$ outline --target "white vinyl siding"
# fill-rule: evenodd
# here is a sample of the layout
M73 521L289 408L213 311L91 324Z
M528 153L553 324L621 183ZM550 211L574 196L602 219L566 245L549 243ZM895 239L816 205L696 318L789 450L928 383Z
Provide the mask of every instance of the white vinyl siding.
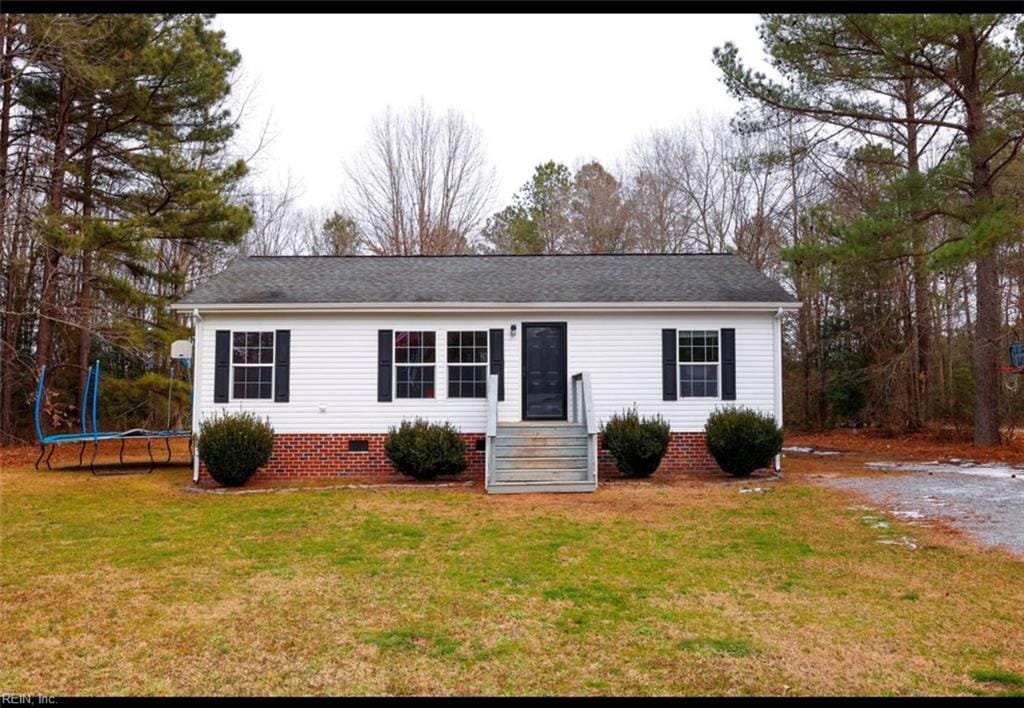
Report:
M486 405L484 399L448 397L447 332L501 328L504 333L505 399L499 403L499 421L521 421L521 367L522 323L526 321L563 322L567 323L568 375L590 371L595 413L600 421L635 403L642 414L662 413L674 431L701 431L710 411L727 404L747 406L771 413L774 409L773 313L712 312L588 313L523 311L518 313L412 314L357 313L249 314L204 313L199 344L199 417L206 417L218 409L249 410L268 417L278 433L384 433L403 418L423 417L437 422L450 421L463 432L484 432L486 424ZM212 400L216 329L247 331L291 330L290 373L290 401L246 400L215 405ZM662 401L661 332L665 327L680 330L719 330L725 326L736 329L736 400L724 403L715 398L691 398ZM431 331L436 332L435 397L431 399L396 399L390 402L377 402L377 333L381 328L396 331ZM517 335L512 338L508 328L516 323Z

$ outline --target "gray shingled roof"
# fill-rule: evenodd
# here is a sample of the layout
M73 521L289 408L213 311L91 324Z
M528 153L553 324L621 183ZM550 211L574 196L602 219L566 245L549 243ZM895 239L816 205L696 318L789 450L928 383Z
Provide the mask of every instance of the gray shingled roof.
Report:
M252 257L240 259L182 299L181 305L203 304L446 303L729 302L794 302L785 289L733 254L640 255L618 254L613 255L349 257Z

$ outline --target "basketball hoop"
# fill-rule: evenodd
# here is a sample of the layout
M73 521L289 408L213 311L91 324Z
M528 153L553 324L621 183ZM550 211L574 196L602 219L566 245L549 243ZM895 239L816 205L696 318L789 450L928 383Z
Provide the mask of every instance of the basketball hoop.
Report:
M999 373L1012 374L1016 374L1016 376L1010 376L1006 377L1004 384L1009 391L1013 392L1018 390L1020 382L1020 375L1024 374L1024 342L1015 342L1009 346L1009 358L1010 364L1007 366L998 366Z

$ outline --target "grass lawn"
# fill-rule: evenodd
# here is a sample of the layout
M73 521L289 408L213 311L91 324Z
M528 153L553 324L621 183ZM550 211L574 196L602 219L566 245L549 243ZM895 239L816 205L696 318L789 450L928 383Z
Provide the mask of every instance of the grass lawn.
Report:
M33 472L30 466L9 465L0 474L0 604L6 647L0 659L0 692L92 694L623 694L1004 693L1024 690L1024 561L977 545L939 529L868 523L856 497L813 484L804 474L830 464L825 460L798 460L770 493L741 493L737 483L607 484L595 495L486 496L478 489L340 489L225 495L185 492L189 471L179 467L143 476L95 478L82 472ZM917 549L878 541L906 534L916 538Z

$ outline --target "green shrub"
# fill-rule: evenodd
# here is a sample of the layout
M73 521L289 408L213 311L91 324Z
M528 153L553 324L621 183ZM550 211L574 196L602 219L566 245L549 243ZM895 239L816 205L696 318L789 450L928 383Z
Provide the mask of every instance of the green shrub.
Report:
M631 477L645 477L650 475L656 470L667 451L670 439L670 426L660 415L652 417L640 417L635 407L614 415L601 426L604 443L615 459L618 469L625 475Z
M238 486L244 484L258 468L268 461L273 447L273 430L267 421L247 412L223 414L201 422L198 443L198 455L215 481L226 486Z
M385 451L388 457L403 474L422 480L432 479L438 475L457 474L468 466L465 458L466 446L453 424L436 424L418 418L411 422L404 419L398 428L392 427L385 445Z
M781 450L783 442L783 433L772 416L747 408L730 407L717 410L710 415L705 426L705 437L707 448L722 469L732 475L745 476L757 469L769 467L773 459Z

